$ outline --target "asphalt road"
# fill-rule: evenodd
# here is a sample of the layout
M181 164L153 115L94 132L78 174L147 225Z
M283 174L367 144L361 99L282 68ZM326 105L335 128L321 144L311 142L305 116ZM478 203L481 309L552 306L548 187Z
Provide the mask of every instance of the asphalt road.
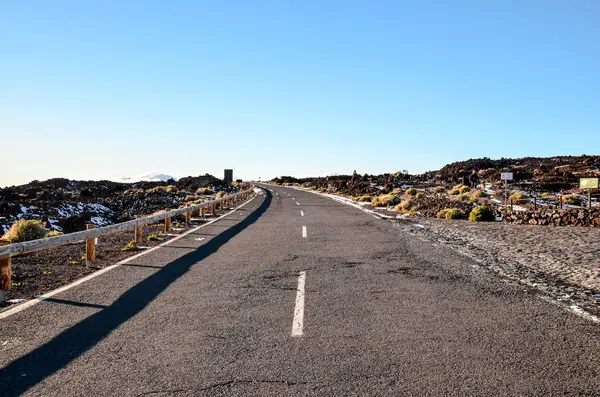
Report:
M0 320L0 396L27 396L297 396L301 395L446 396L600 396L600 327L546 302L532 292L505 283L447 248L434 246L398 230L393 224L316 194L280 187L272 188L227 217L128 263L23 311Z

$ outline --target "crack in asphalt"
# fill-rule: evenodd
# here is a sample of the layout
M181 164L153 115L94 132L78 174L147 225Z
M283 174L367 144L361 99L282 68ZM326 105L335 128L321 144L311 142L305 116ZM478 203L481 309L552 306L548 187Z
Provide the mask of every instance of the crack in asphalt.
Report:
M289 381L281 380L275 380L259 379L257 380L230 380L212 384L210 385L199 388L195 388L193 387L189 388L169 389L153 390L141 393L134 397L140 397L149 395L153 394L170 393L179 393L189 391L201 392L216 389L218 388L231 387L235 386L237 384L258 384L262 383L271 384L283 384L287 386L292 386L309 384L306 382Z

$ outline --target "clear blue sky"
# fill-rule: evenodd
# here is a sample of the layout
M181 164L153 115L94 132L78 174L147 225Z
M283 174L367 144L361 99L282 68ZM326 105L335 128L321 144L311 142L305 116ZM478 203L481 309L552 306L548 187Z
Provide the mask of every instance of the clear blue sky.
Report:
M152 171L181 176L208 172L222 176L222 168L235 168L237 178L267 178L279 175L318 175L326 173L380 173L407 169L413 173L436 169L449 162L474 157L510 157L597 153L600 146L600 2L595 0L535 1L184 1L62 1L0 0L0 140L2 159L0 186L59 176L82 179L110 179Z

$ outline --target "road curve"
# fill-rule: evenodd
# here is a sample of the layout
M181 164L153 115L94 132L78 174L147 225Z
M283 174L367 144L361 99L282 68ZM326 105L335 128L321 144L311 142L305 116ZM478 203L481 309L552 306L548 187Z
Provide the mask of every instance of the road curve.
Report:
M0 394L4 397L21 396L298 396L303 395L480 396L600 395L600 327L543 301L531 291L504 283L446 247L433 246L395 228L393 222L377 219L359 210L312 193L271 185L264 193L227 217L37 305L0 320Z

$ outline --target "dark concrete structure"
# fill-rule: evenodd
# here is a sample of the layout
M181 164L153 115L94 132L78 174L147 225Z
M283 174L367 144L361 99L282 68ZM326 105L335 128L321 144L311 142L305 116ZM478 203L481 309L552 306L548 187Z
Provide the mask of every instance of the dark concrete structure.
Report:
M227 183L232 183L233 181L233 170L231 169L225 169L224 172L224 182Z

